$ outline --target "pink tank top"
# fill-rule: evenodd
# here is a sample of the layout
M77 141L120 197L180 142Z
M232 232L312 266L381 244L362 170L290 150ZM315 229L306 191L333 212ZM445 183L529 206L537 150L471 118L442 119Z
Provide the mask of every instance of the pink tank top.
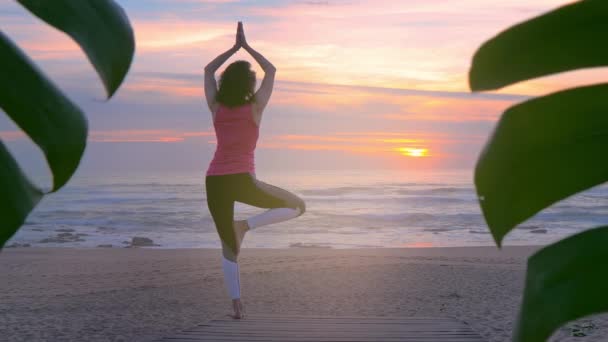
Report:
M220 104L217 110L214 121L214 125L217 141L216 151L207 171L206 175L220 175L240 173L255 173L254 156L254 152L259 135L259 128L254 120L252 104L246 104L238 107L230 108Z

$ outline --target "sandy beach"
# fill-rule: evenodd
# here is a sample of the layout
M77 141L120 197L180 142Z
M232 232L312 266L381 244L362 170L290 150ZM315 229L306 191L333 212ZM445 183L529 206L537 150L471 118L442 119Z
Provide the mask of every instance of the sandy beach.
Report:
M381 316L435 316L452 317L466 322L488 341L509 341L521 298L526 258L538 247L506 247L501 251L493 247L369 249L292 248L288 249L244 249L240 258L244 303L247 314L264 313ZM67 248L10 248L0 252L0 340L7 341L150 341L196 325L209 319L230 312L230 300L224 291L219 249ZM584 322L592 322L595 327L586 337L572 337L571 330L576 321L564 327L552 337L551 341L608 341L608 320L606 315L588 317Z

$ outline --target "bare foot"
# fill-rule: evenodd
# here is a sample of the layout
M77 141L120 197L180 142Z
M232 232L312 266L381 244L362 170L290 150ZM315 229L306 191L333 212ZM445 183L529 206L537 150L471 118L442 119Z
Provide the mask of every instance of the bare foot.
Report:
M245 316L242 303L241 303L240 299L234 299L233 302L234 315L232 315L230 316L234 319L241 319L245 317Z
M240 250L241 245L243 240L246 233L249 229L249 227L246 220L242 220L238 221L234 221L233 227L234 225L235 236L237 248L237 255Z

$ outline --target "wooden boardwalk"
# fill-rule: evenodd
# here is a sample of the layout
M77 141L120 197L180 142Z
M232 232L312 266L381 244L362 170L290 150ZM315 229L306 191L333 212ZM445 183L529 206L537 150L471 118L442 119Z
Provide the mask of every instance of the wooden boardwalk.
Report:
M448 318L402 317L320 316L272 315L268 314L249 314L244 320L234 320L228 317L214 319L208 322L170 337L165 337L160 342L231 341L275 341L294 342L298 341L307 342L315 341L342 342L350 341L357 342L385 341L430 342L483 342L482 338L463 322Z

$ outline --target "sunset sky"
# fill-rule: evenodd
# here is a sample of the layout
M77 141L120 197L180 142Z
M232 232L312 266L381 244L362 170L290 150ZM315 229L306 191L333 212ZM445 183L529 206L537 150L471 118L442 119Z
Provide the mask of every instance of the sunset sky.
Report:
M468 88L467 75L472 55L480 44L508 26L566 3L558 0L462 1L423 0L299 1L264 1L140 0L118 1L125 9L136 32L136 54L130 73L114 98L105 103L103 89L94 71L77 45L64 35L45 25L12 0L0 0L0 29L14 39L36 62L87 114L90 124L89 144L79 172L108 172L120 170L205 170L215 147L211 117L203 99L202 68L218 54L233 46L237 20L243 21L248 42L277 67L277 83L263 119L256 164L261 169L391 168L418 169L471 168L501 112L510 105L533 96L572 86L607 79L605 70L579 71L519 84L491 94L471 94ZM25 169L42 166L41 155L5 115L0 115L0 138L7 143ZM230 60L253 59L241 51ZM263 73L256 64L258 78Z

